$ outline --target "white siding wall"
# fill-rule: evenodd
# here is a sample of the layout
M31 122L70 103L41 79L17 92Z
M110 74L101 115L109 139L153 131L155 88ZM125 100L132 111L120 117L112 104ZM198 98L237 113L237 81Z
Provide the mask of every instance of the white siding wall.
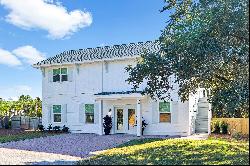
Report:
M82 64L78 66L74 65L62 66L57 66L54 68L63 67L68 67L70 72L69 81L61 83L55 83L50 80L52 76L51 71L54 67L49 67L45 69L45 74L43 77L43 119L43 123L46 127L50 124L63 126L64 124L69 127L71 131L75 132L90 133L98 133L99 128L98 124L85 124L84 119L85 119L83 109L84 104L94 104L97 102L94 94L102 92L110 92L127 91L131 90L131 85L124 81L128 78L128 73L126 73L124 68L128 65L135 65L135 59L123 61L109 61L106 67L103 62L98 62ZM178 87L175 83L174 88L176 89L170 93L174 100L171 104L172 118L172 123L158 123L158 103L149 99L142 100L142 115L148 124L149 123L145 131L145 135L174 135L178 134L183 135L187 135L189 130L189 109L188 102L181 103L177 93ZM67 110L66 121L62 123L53 123L49 116L51 116L50 109L53 104L67 105ZM109 109L113 109L115 105L136 104L136 100L116 100L112 101L104 101L103 116L104 116L108 113ZM157 120L152 120L155 115ZM145 83L141 87L141 91ZM101 74L103 69L103 75Z

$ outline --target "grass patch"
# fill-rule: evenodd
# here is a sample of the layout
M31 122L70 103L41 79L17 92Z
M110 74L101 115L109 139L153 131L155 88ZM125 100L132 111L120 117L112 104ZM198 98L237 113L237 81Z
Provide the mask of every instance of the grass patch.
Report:
M216 165L220 164L233 165L248 165L249 161L249 142L220 140L211 139L207 140L192 140L170 139L166 140L152 139L143 139L141 140L134 140L115 148L106 151L100 154L78 162L78 165L185 165Z
M17 141L21 140L30 139L41 137L52 136L50 135L55 135L55 133L40 132L38 131L27 131L19 133L12 135L1 135L0 138L0 143L4 143L13 141Z

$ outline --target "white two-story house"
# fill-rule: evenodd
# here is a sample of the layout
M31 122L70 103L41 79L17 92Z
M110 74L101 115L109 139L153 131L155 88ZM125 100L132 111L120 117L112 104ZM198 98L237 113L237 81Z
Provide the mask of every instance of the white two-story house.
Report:
M103 117L109 114L112 118L112 125L111 134L122 133L134 134L141 137L142 118L148 123L144 133L146 135L188 135L192 134L196 131L201 132L210 132L209 122L211 117L209 105L202 100L206 95L205 91L199 91L197 94L191 95L189 101L181 102L177 94L178 84L173 84L175 90L171 91L172 101L165 102L152 100L149 96L138 93L146 86L146 82L142 84L137 93L132 92L132 86L125 81L128 77L128 73L124 70L127 65L136 65L136 58L140 57L145 50L152 52L159 52L160 46L158 41L143 42L101 47L66 51L62 53L33 65L36 68L41 69L42 73L42 123L46 128L50 123L54 126L61 126L65 125L70 128L70 132L103 134ZM199 117L206 120L196 121ZM199 110L199 104L202 105Z

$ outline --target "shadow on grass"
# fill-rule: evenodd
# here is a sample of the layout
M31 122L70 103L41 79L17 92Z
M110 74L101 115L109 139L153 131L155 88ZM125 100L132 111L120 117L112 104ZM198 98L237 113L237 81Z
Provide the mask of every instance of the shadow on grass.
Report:
M208 140L199 141L181 140L172 140L158 141L154 139L152 140L136 140L119 147L119 148L112 149L104 153L84 160L77 164L84 165L149 165L190 165L208 165L212 164L241 165L249 165L249 143L242 144L232 143L224 141Z
M158 141L165 140L162 138L143 138L141 139L130 141L121 145L117 146L117 148L127 147L130 146L139 145L147 143L150 143Z

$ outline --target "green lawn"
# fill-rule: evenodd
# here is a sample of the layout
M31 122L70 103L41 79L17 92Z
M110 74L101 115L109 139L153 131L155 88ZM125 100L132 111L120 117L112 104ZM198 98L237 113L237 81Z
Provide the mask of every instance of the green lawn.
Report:
M79 165L125 165L129 164L148 165L176 165L180 164L183 165L187 164L198 165L212 165L216 164L239 165L248 165L249 161L249 141L221 140L216 140L212 138L207 140L182 140L172 139L164 140L154 139L134 140L127 143L116 148L108 150L100 154L78 162Z
M0 143L3 143L12 141L16 141L35 138L41 137L45 137L50 135L54 135L53 133L49 133L34 131L26 131L24 132L12 135L0 135Z

